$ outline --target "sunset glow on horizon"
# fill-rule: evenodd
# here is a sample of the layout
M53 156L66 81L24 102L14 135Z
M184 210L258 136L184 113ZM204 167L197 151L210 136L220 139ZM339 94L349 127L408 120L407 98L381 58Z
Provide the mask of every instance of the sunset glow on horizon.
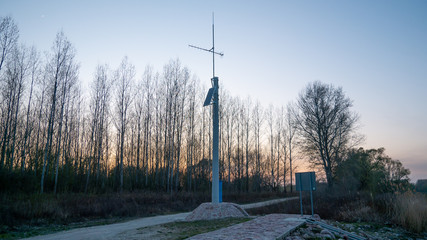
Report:
M254 101L259 100L264 107L272 104L277 107L284 106L295 100L307 84L316 80L342 88L348 97L353 100L353 110L360 115L360 131L367 139L361 146L367 149L384 147L387 155L402 162L405 167L411 170L411 183L427 177L427 1L244 1L99 1L30 1L0 0L0 17L11 16L17 23L20 34L19 41L29 46L34 45L42 52L49 51L57 33L62 30L77 50L76 58L80 65L79 78L82 83L82 91L87 95L97 64L107 64L115 68L125 55L136 66L136 78L140 79L147 64L160 73L163 66L171 59L178 59L208 87L212 73L211 57L188 48L188 43L209 49L212 39L211 34L212 12L215 12L215 47L226 55L216 58L216 75L221 79L220 86L232 95L244 99L249 95Z

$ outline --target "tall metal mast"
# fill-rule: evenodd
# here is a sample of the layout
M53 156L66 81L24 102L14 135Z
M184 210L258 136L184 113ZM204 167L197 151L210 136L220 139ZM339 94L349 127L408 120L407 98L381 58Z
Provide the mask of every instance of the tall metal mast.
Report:
M213 76L211 80L212 86L209 90L206 98L204 103L204 107L212 104L213 118L213 142L212 157L213 155L212 164L212 203L219 203L220 196L219 193L219 101L218 92L219 90L218 77L215 76L215 54L222 56L224 55L223 53L215 52L214 37L214 14L212 14L212 49L207 49L191 45L188 46L194 48L212 53L213 61Z

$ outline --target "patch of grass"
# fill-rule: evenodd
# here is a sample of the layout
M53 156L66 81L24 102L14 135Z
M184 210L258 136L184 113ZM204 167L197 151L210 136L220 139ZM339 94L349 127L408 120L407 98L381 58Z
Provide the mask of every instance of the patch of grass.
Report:
M161 225L156 226L152 226L138 229L138 235L140 236L146 233L156 231L157 235L150 235L154 239L164 239L173 240L184 239L200 234L213 231L240 223L245 222L252 218L224 218L226 219L209 220L205 221L201 221L185 222L186 221L169 223Z

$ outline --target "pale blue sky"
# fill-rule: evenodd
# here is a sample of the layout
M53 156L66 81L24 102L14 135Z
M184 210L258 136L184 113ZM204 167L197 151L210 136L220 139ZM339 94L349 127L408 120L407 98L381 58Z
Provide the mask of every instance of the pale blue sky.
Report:
M62 29L77 49L77 60L81 63L80 78L86 87L98 63L106 63L115 68L125 55L134 63L140 76L148 63L158 70L172 58L178 58L208 85L212 72L210 55L187 47L188 43L207 48L211 47L211 13L215 11L216 49L225 53L224 58L217 58L217 75L224 86L232 95L244 98L249 95L266 106L271 103L277 106L284 105L295 99L307 83L317 80L343 87L347 95L354 100L354 110L361 114L362 133L366 135L365 148L385 147L388 155L403 162L412 171L411 180L427 177L427 1L394 1L390 0L376 1L79 1L48 1L0 0L0 16L13 16L20 29L20 41L29 45L33 44L43 51L49 50L57 32Z

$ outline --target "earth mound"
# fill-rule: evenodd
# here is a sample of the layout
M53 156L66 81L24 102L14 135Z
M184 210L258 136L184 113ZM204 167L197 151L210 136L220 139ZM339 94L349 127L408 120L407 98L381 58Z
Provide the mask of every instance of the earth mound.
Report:
M236 217L249 217L249 214L237 204L233 203L224 202L222 203L203 203L198 207L189 215L185 219L186 221L207 220L219 219L223 218Z

